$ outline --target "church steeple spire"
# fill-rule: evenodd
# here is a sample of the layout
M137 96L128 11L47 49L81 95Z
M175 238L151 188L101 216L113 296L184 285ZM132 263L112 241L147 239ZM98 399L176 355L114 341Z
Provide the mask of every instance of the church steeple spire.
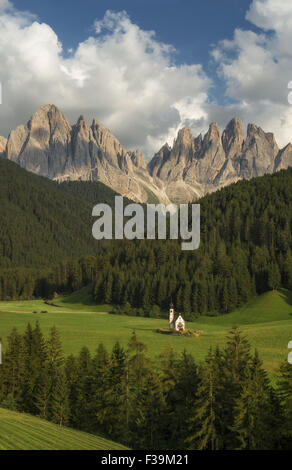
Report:
M174 328L174 306L172 302L172 300L170 304L169 317L169 322L170 328Z

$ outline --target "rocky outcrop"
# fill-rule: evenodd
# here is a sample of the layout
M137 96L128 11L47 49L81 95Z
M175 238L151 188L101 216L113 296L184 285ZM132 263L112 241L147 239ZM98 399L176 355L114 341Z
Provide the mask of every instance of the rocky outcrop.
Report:
M229 123L226 128L223 132L222 137L222 143L225 154L228 155L228 159L233 159L240 155L242 151L242 147L244 142L244 137L245 135L243 125L240 119L234 117Z
M6 153L7 158L17 163L28 170L43 176L54 178L59 175L63 174L70 150L70 144L71 126L63 114L54 106L43 106L34 114L26 126L23 125L18 127L10 133L7 144Z
M288 145L280 151L273 134L264 132L261 128L253 124L248 125L246 138L241 120L237 118L231 120L222 134L217 123L212 123L205 135L193 136L190 129L184 128L179 131L172 148L166 143L147 165L140 149L128 152L107 128L95 119L89 124L84 116L80 116L76 124L71 126L64 114L53 105L47 105L41 107L32 117L28 123L12 130L7 140L0 136L0 157L8 158L30 171L57 180L99 180L126 197L141 202L158 200L164 203L192 201L219 188L243 178L251 178L292 166L292 144Z
M184 200L189 201L213 191L219 188L243 178L250 178L274 172L292 165L292 148L290 144L282 150L280 150L272 133L266 133L259 127L253 124L248 125L246 139L242 123L239 118L233 118L221 135L217 122L212 124L202 140L201 134L195 139L189 129L180 130L172 148L165 146L156 154L148 165L149 172L156 182L159 177L164 183L164 189L171 200L178 201Z
M166 143L159 151L160 152L156 153L148 165L148 170L151 175L155 177L160 177L160 171L163 166L169 159L171 151L171 147Z
M247 137L244 143L242 153L238 160L238 165L237 169L239 174L242 178L248 178L260 176L266 173L272 173L273 171L275 159L279 152L279 149L273 134L264 132L261 128L253 124L249 124L247 130Z
M277 156L275 160L274 168L274 172L277 171L284 169L287 169L288 167L292 167L292 146L289 142L289 144L281 150L280 151Z
M26 125L20 126L11 132L6 143L6 139L0 140L0 151L4 152L3 156L17 163L24 168L39 175L60 181L69 180L98 180L109 186L119 193L131 199L143 202L147 201L149 194L149 190L155 194L158 199L169 202L166 196L153 184L146 167L145 159L140 150L128 153L113 135L94 118L91 127L84 116L80 116L76 124L72 127L64 115L53 105L44 105L37 111Z
M133 163L135 167L142 170L142 169L146 170L147 166L146 165L145 158L140 149L135 150L137 151L129 152L129 154Z

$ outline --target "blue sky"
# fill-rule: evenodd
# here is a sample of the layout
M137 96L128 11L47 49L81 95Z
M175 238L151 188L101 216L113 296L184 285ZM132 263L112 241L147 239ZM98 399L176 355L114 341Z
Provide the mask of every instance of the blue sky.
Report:
M32 0L15 0L13 4L22 10L26 9L37 14L39 19L53 26L65 48L77 47L78 43L85 40L92 32L92 24L96 18L102 18L107 10L119 11L124 10L128 13L134 23L138 24L142 29L155 31L158 40L174 45L177 50L177 63L189 63L199 62L208 68L210 46L225 38L232 38L235 27L258 29L245 19L245 15L252 0L133 0L117 1L109 0L52 0L48 1Z
M292 122L291 109L287 102L287 83L292 80L292 2L277 0L105 0L0 0L0 78L3 88L3 102L0 108L0 134L7 136L11 128L26 121L39 106L50 102L60 107L73 124L81 113L90 120L95 117L108 126L127 148L140 147L149 158L167 140L170 144L180 127L190 127L195 135L206 131L210 122L217 121L223 129L232 117L239 116L244 123L255 122L266 130L274 132L281 146L292 138Z

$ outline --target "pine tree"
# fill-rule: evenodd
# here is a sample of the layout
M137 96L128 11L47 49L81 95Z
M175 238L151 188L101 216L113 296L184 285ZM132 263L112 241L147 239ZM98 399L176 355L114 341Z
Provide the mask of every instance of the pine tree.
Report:
M23 405L23 388L25 380L25 350L22 336L17 331L15 327L7 338L8 342L7 350L3 354L3 363L1 367L0 397L2 404L6 404L10 408L21 409Z
M69 417L70 413L69 406L69 394L66 376L63 368L58 368L56 375L56 382L54 388L52 392L51 405L51 418L53 422L62 426L66 426L69 422Z
M266 373L262 368L262 364L256 351L246 379L243 385L242 391L235 404L234 411L234 424L231 429L235 433L238 444L238 450L273 450L275 441L274 437L278 430L270 425L271 418L273 411L270 400L270 385Z
M131 437L131 444L134 448L143 449L161 449L164 445L164 440L163 431L165 427L164 423L166 410L165 400L163 396L161 383L158 375L154 371L149 369L146 374L144 384L140 387L132 390L132 399L133 403L130 427Z
M51 408L50 410L51 405L52 385L52 381L48 365L42 369L42 370L36 381L34 395L34 404L40 417L44 419L50 419L51 415Z
M170 430L171 434L168 444L170 449L180 449L184 448L185 441L188 435L188 430L186 424L193 411L194 403L197 392L198 382L198 377L197 368L193 356L185 351L183 351L176 362L174 367L175 383L168 394L171 398L171 402L167 401L168 409L168 413L167 426Z
M205 450L216 450L221 449L223 445L222 440L223 436L220 433L220 403L218 399L220 391L220 383L212 351L210 350L203 366L200 367L198 377L199 381L192 415L189 421L189 437L185 440L190 449Z
M132 383L139 387L145 380L145 374L151 367L151 363L145 354L147 350L147 346L142 342L138 339L135 331L133 331L132 335L128 344L129 363L130 369L130 378L132 381Z
M280 377L278 382L279 392L280 398L284 408L284 420L283 433L286 437L284 447L287 449L292 450L292 366L287 360L281 364L280 369Z
M60 338L58 331L57 332L56 326L53 326L50 331L50 336L47 342L47 346L48 360L50 368L55 369L61 367L64 363L64 355Z
M92 361L90 352L87 347L83 347L80 352L77 362L78 370L77 395L77 400L74 412L75 421L77 427L84 430L89 431L90 425L92 418L92 412L90 408L90 398L92 387Z
M104 410L106 406L107 402L105 398L105 394L108 388L108 372L110 364L110 359L108 353L102 344L100 344L97 349L96 353L92 360L91 369L91 392L89 400L89 408L91 412L91 428L90 432L98 432L102 434L104 433L103 423L99 416Z
M234 440L234 436L231 430L234 420L234 409L236 401L241 394L244 385L248 377L251 363L250 345L239 329L235 327L230 331L227 342L222 354L218 359L218 366L221 371L221 393L219 397L222 407L222 417L221 421L222 431L222 435L224 438L224 444L228 449L233 448L236 444Z
M57 390L60 386L60 374L63 375L64 355L61 342L58 331L54 325L50 331L50 335L47 341L47 366L45 370L47 374L47 378L42 378L41 384L42 388L40 392L40 396L44 398L49 394L49 401L48 405L49 409L49 416L53 416L53 406L54 398L57 394Z
M78 427L78 416L76 416L76 411L78 403L79 393L79 375L80 371L77 359L75 356L71 355L65 360L65 372L67 381L68 391L68 396L70 412L70 425L73 427Z
M97 409L96 416L100 426L104 434L110 436L112 439L121 440L121 435L124 442L126 442L128 430L127 429L127 385L126 380L127 368L126 353L117 342L113 348L105 379L101 392L102 394L102 399Z

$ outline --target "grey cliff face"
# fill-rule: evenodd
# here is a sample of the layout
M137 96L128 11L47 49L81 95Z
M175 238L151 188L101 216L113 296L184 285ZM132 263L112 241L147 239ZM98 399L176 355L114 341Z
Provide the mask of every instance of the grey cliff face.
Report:
M281 150L279 152L275 160L274 168L274 172L277 171L284 169L287 169L288 167L292 167L292 146L289 142L289 144Z
M0 137L0 157L9 159L30 171L43 176L60 181L69 180L99 180L124 196L137 201L147 202L150 192L158 200L164 203L192 201L219 188L243 178L250 178L292 167L292 144L280 150L273 135L265 132L259 127L253 124L248 125L246 138L241 120L237 118L231 120L222 134L217 123L212 123L204 136L194 137L189 129L183 128L179 132L171 147L166 143L147 165L140 149L128 152L114 136L100 123L95 118L90 126L85 117L81 115L75 125L71 126L64 114L53 105L44 105L35 113L26 125L19 126L11 132L8 138Z
M165 190L171 200L188 201L193 200L194 196L199 197L244 178L248 179L287 168L292 165L292 148L291 143L280 151L272 133L266 133L259 127L253 124L248 125L246 139L242 122L237 118L233 118L221 135L217 123L212 123L204 137L193 138L190 130L184 129L180 131L172 149L168 147L166 153L165 146L156 154L148 165L149 172L155 178L163 179Z
M65 116L53 105L44 105L37 111L26 125L20 126L11 132L8 139L0 138L0 156L4 157L15 162L24 168L36 174L60 181L69 180L99 180L123 195L135 200L144 202L148 199L147 186L154 192L160 191L152 184L146 166L144 158L140 151L134 152L132 157L114 136L95 119L90 127L84 116L80 116L76 125L71 126Z

